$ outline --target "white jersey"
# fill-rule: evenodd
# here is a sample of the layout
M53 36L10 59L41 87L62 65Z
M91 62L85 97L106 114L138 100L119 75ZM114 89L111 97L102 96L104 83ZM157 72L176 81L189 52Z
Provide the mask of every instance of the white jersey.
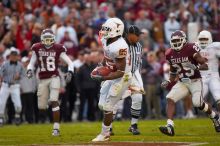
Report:
M130 58L129 49L128 45L125 40L122 37L120 38L114 42L108 45L107 45L106 41L107 43L106 39L101 39L104 50L104 55L106 62L106 63L109 67L114 68L116 61L117 58L122 58L126 57L126 62L125 73L131 72L131 67Z
M204 71L200 71L202 76L208 76L206 75L215 76L219 76L218 70L219 68L219 63L218 59L220 56L220 42L214 42L210 44L205 48L203 50L202 48L200 52L202 56L208 59L208 67L209 69Z

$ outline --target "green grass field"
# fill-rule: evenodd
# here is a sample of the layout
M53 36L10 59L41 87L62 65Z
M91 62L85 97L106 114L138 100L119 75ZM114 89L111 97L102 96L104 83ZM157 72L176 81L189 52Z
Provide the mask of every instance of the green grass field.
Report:
M140 132L141 130L141 135L137 136L132 136L128 131L130 121L114 122L114 128L115 136L111 136L111 141L126 141L149 142L192 142L207 143L207 145L220 145L220 133L216 133L213 128L211 121L208 119L194 119L192 120L175 120L175 130L176 134L174 137L170 137L163 135L159 132L158 127L166 123L166 120L158 120L140 121L139 126ZM34 144L38 145L45 144L82 144L88 143L100 132L101 124L100 122L92 122L94 123L86 122L79 123L63 123L61 126L61 137L52 137L51 132L52 124L43 124L29 125L25 124L20 126L8 125L0 128L0 145L30 145Z

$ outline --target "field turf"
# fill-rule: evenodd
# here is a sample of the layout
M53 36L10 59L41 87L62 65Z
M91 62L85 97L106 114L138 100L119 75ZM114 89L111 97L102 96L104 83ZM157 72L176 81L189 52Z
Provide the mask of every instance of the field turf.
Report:
M207 119L180 120L175 120L175 130L176 134L174 137L170 137L163 135L159 132L158 127L165 124L167 120L150 120L140 121L139 126L140 132L141 130L141 135L137 136L133 136L128 132L128 128L130 123L129 121L114 122L114 128L115 136L111 136L111 141L120 142L118 141L145 142L191 142L206 143L205 145L220 145L220 133L216 133L213 128L211 121L207 117ZM0 145L38 145L57 144L62 145L66 144L70 145L77 144L85 144L90 143L91 146L90 141L100 132L101 124L100 122L83 122L79 123L62 123L61 128L61 136L57 137L51 137L52 124L38 124L32 125L24 124L20 126L10 125L6 125L0 128Z

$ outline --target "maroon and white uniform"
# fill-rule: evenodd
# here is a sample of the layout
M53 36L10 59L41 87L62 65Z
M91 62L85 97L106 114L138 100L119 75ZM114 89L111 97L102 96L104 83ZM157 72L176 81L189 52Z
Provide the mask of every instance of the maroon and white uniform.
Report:
M41 43L37 43L33 45L31 49L33 53L34 52L35 52L37 59L37 64L39 68L39 78L42 79L47 79L55 76L59 76L58 70L58 66L59 60L61 53L66 53L66 48L60 44L54 44L53 47L49 48L45 48L45 46Z
M180 80L184 78L195 79L201 78L200 72L199 69L193 70L189 68L185 67L185 64L189 64L190 63L196 65L194 66L198 66L198 64L194 58L194 55L200 51L199 47L194 43L186 43L180 51L176 51L172 49L171 48L167 50L165 56L166 54L166 59L172 67L176 68L177 71L179 76Z
M188 67L187 68L187 64L192 64L196 66L198 65L198 63L194 58L195 54L200 52L200 50L198 46L194 43L186 43L180 51L176 51L172 49L168 49L166 52L166 58L170 65L171 66L175 68L179 77L179 81L176 83L166 97L171 99L175 102L185 97L190 94L192 94L192 101L194 106L196 107L200 107L202 103L202 85L201 76L199 70L200 69L192 69Z
M66 55L66 51L65 47L60 44L53 44L51 47L47 48L41 43L37 43L32 46L31 51L32 49L32 56L29 64L27 68L29 70L34 70L35 64L37 64L38 70L39 81L38 88L38 105L39 109L46 109L47 107L48 100L51 101L58 101L60 85L60 79L58 71L58 66L59 60L60 58L65 61L68 65L68 70L73 72L73 69L72 62L68 56Z

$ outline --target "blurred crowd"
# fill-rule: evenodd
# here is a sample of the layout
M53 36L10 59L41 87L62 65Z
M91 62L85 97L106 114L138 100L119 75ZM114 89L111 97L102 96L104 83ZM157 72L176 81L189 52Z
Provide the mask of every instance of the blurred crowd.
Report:
M46 28L50 28L55 32L57 42L62 44L67 48L67 52L73 61L75 69L75 75L71 82L67 85L64 81L60 90L60 98L62 121L83 120L96 121L102 116L97 106L99 95L100 84L90 78L90 73L102 59L103 55L102 49L98 37L98 32L102 24L110 17L117 17L123 20L126 28L131 25L135 25L139 27L143 33L140 37L140 41L144 49L142 73L146 94L144 98L142 114L142 118L162 118L165 114L165 96L168 91L162 90L159 85L163 79L168 77L168 67L165 60L165 51L169 46L170 35L174 31L180 29L186 32L189 42L196 41L196 37L199 31L203 29L207 29L212 33L214 41L220 41L220 2L216 0L118 0L2 0L0 3L0 63L7 59L8 51L12 47L17 48L20 52L20 60L26 68L31 55L30 47L35 43L39 42L41 31ZM23 120L29 123L38 122L44 122L51 118L48 110L48 117L41 117L37 111L37 98L36 94L37 86L37 77L31 80L25 79L21 83L21 87L22 95L21 95L23 110ZM124 101L124 105L118 118L129 118L129 113L130 101L129 98ZM13 116L13 106L9 99L7 107L8 123L12 122ZM184 109L183 103L178 103L177 117L182 117L187 113ZM67 70L66 66L61 60L60 65L60 73L62 78ZM26 86L30 87L27 91Z

